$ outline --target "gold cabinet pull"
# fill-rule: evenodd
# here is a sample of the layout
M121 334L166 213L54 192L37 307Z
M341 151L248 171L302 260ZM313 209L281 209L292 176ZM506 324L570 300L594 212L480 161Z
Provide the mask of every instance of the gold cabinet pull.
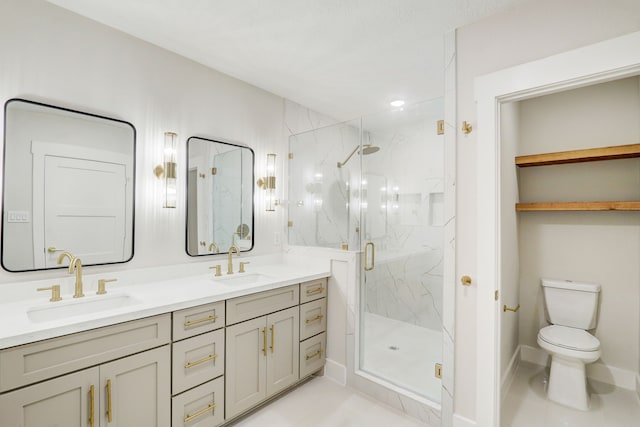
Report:
M191 321L187 321L184 323L184 327L189 327L198 324L211 321L215 321L218 317L217 315L211 315L205 318Z
M262 329L263 339L263 348L262 350L265 357L267 354L267 340L266 331L266 327Z
M94 403L95 393L95 389L94 385L91 385L89 390L90 402L90 408L89 419L90 427L94 427L95 423L94 409L95 405Z
M275 345L275 325L273 325L270 327L271 335L271 347L270 345L271 353L275 352L274 351Z
M307 361L316 357L319 357L322 353L322 349L318 350L314 353L310 355L306 355L306 359Z
M464 275L461 277L461 281L462 285L466 286L470 286L472 284L472 280L470 276L466 275Z
M306 291L307 295L312 295L316 294L321 293L324 291L324 287L322 286L319 287L314 289L309 289Z
M310 319L306 319L306 324L312 323L321 320L324 316L322 315L318 315Z
M364 270L366 271L370 271L374 269L375 265L375 246L373 242L369 242L365 244L364 259ZM369 265L367 256L368 252L367 250L370 246L371 250L371 264Z
M217 354L213 354L193 362L188 362L183 366L187 369L188 369L206 362L212 360L216 359L218 356Z
M520 308L520 304L518 304L515 308L509 307L505 304L503 307L503 312L510 311L514 312L518 312Z
M52 253L59 252L63 252L66 250L64 249L59 249L55 247L52 246L47 248L47 252Z
M185 418L184 419L184 423L186 423L205 414L210 411L212 411L216 407L215 403L211 403L206 407L191 415L187 414Z
M111 381L109 378L106 383L107 401L107 408L106 412L108 424L112 422L112 402L111 385Z

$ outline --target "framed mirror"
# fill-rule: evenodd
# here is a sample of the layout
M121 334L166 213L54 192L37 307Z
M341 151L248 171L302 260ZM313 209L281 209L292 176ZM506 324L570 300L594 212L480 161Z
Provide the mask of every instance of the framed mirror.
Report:
M191 256L214 255L218 253L227 253L233 244L241 251L249 251L253 248L254 222L254 153L252 148L198 137L192 137L187 140L187 220L186 253Z
M127 262L133 257L135 181L135 151L136 131L133 125L124 121L22 99L11 99L5 103L5 117L2 218L2 266L6 271L17 272L67 267L56 262L62 251L67 251L80 258L84 266Z

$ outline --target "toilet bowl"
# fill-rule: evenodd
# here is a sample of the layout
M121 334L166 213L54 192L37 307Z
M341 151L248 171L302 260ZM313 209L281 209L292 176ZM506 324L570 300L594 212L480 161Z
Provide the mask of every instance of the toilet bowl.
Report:
M586 364L595 362L601 357L600 343L598 339L584 330L563 326L551 325L539 330L537 341L541 348L548 352L552 358L551 367L547 389L547 396L551 400L569 407L585 411L589 409L589 396L586 379Z
M597 302L600 290L600 285L543 279L542 283L548 317L552 324L541 329L538 334L537 341L540 347L551 355L551 367L547 389L547 396L550 400L572 408L587 411L589 407L589 394L587 390L586 364L595 362L601 355L600 341L586 330L596 327Z

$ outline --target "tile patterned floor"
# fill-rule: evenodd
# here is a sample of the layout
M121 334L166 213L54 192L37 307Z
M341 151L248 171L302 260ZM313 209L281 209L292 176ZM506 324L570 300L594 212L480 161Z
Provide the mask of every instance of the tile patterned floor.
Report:
M501 427L640 427L640 404L635 392L595 381L589 381L592 408L587 412L575 410L553 403L546 398L545 386L548 375L548 369L535 365L522 362L516 371L514 379L502 403Z
M324 377L319 377L313 379L235 423L233 427L425 427L419 421L412 419L389 407L382 405L350 388L344 387Z

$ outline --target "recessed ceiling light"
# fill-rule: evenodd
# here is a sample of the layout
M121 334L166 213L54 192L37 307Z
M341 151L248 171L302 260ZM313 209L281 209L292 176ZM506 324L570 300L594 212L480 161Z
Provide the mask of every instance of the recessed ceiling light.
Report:
M393 107L400 107L404 105L405 103L405 101L403 100L395 100L389 103Z

